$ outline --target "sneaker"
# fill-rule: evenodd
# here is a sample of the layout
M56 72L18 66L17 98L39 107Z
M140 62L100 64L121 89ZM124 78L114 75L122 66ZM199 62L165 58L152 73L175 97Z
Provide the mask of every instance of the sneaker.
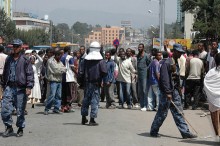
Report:
M53 113L56 114L63 114L58 110L53 110Z
M23 128L19 128L17 132L17 136L16 134L17 137L22 137L23 135Z
M140 107L137 103L136 105L135 103L134 108L140 108Z
M142 110L140 111L147 111L147 108L145 107L140 109Z
M130 105L127 106L128 109L132 109L132 106Z
M123 109L124 108L123 105L120 105L119 104L118 109Z
M126 108L127 110L128 107L125 103L124 108Z
M198 136L194 134L190 133L191 134L182 136L184 140L185 139L192 138L197 138Z
M3 137L7 137L11 136L14 132L12 126L7 126L5 131L2 135Z
M49 114L47 110L45 110L44 113L44 115L48 115Z

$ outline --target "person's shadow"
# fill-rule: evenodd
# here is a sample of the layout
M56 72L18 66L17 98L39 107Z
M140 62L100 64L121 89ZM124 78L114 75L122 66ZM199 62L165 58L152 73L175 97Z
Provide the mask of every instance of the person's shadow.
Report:
M213 141L200 140L194 139L187 139L185 140L181 140L180 142L192 144L193 145L194 144L201 145L216 146L220 146L220 140L219 142Z
M145 132L147 133L141 133L137 135L147 137L153 138L157 138L164 137L178 139L183 139L180 137L175 137L161 134L158 135L161 137L152 137L149 132Z

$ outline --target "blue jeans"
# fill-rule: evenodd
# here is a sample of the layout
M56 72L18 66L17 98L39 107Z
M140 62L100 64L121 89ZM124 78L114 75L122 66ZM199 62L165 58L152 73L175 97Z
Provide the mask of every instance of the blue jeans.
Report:
M49 111L51 108L53 104L54 106L54 111L56 111L60 110L61 104L61 99L62 83L60 82L54 82L52 81L49 83L50 87L50 93L47 99L45 107L45 111Z
M191 134L189 130L188 126L182 116L178 111L167 98L167 95L164 93L159 94L161 95L159 105L159 107L153 122L152 124L150 133L153 135L157 135L159 131L159 129L162 125L167 116L168 112L169 108L170 109L176 125L180 132L182 136L187 136ZM182 108L181 99L181 98L178 91L176 90L174 90L172 97L172 99L175 104L180 110L180 112Z
M95 83L86 83L85 87L84 98L82 104L81 111L81 115L84 116L88 116L89 105L90 106L91 104L91 110L90 117L93 118L97 118L98 110L99 101L100 93L100 87Z
M22 128L26 127L25 126L25 118L24 113L27 101L26 89L22 89L15 87L11 87L7 86L4 92L2 102L2 109L1 114L3 122L5 125L6 126L11 126L13 122L12 115L12 113L14 109L15 108L17 112L17 119L16 126Z
M131 105L131 83L120 82L120 95L121 105L123 105L126 100L127 105Z
M153 108L158 108L159 104L159 98L160 94L159 85L157 84L153 84L155 85L151 85L149 90L148 103L148 108L151 110L155 109Z
M146 107L147 107L148 103L147 98L149 90L149 87L147 78L138 78L138 97L140 100L140 104L141 108Z

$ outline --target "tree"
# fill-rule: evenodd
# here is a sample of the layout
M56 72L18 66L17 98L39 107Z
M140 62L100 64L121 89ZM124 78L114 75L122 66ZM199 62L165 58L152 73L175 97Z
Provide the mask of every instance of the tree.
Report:
M9 43L14 37L15 32L16 28L14 22L8 17L7 16L4 10L5 9L0 9L0 35L3 36L4 36L6 44L7 43Z
M182 3L182 11L185 12L190 12L194 14L195 20L194 24L193 25L193 30L195 31L199 31L200 33L198 37L205 38L218 39L218 38L220 34L220 27L219 23L220 23L219 17L220 13L220 1L218 0L183 0Z
M66 42L71 42L71 38L72 34L71 36L71 31L68 25L69 24L63 23L59 23L56 27L57 31L59 32L56 34L60 36L58 36L59 40L59 41Z

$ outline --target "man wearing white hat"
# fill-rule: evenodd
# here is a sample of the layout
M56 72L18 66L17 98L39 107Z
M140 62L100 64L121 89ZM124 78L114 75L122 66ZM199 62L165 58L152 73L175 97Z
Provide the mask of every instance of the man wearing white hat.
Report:
M83 101L81 110L82 120L82 124L85 125L88 121L86 117L88 114L89 105L91 105L90 120L89 125L92 126L96 126L99 124L95 122L94 118L97 118L98 109L100 93L100 89L102 78L107 75L107 67L105 61L101 55L100 52L101 45L97 42L93 42L90 46L88 55L85 57L84 64L84 68L82 74L83 77L84 75L85 89L85 93Z

